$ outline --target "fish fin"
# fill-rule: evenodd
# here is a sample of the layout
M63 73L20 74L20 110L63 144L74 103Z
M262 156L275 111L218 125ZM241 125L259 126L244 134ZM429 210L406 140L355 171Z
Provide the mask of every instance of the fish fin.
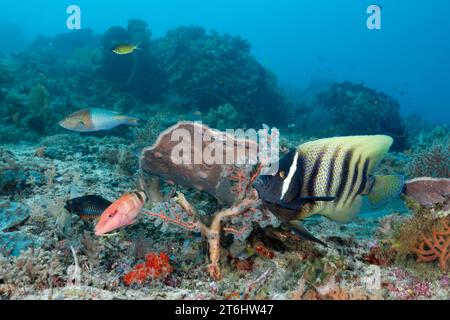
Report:
M300 220L293 220L289 222L289 223L293 232L302 238L306 240L315 242L327 247L327 245L322 241L314 236L305 228Z
M302 195L301 199L307 202L323 202L321 201L328 202L333 201L337 198L336 197L332 196L310 196L312 197L307 196L303 197Z
M376 205L387 201L391 199L399 196L403 189L404 183L404 176L400 175L387 175L385 176L375 176L373 184L371 189L368 194L368 198L371 203Z
M364 136L357 136L337 137L321 139L304 143L300 145L298 150L307 156L307 160L319 150L326 146L330 150L335 150L343 147L347 150L354 150L356 156L361 155L365 158L370 160L368 171L369 175L374 168L378 165L387 153L393 142L393 138L385 135L368 135Z
M116 233L111 233L100 235L103 237L114 237L120 234L120 232L114 232Z
M353 202L348 205L332 207L324 210L317 213L326 217L331 220L344 223L347 223L353 220L360 211L362 206L362 196L357 196Z
M129 125L138 125L138 123L139 119L125 115L117 115L113 117L115 118L114 119L118 121L123 121L124 124Z
M139 119L131 117L127 117L127 123L125 124L130 125L136 126L139 125Z
M317 202L326 201L326 202L335 200L335 197L323 196L325 197L317 197L311 196L313 197L299 197L294 201L282 203L272 203L272 204L284 209L286 209L298 212L302 207L305 203Z
M133 46L134 50L144 51L140 48L140 45L143 43L141 42L138 43Z

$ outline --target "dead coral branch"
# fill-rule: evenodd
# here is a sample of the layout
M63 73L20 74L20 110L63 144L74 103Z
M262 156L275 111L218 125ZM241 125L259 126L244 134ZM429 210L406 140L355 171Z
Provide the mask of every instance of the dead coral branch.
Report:
M208 271L211 277L216 280L221 279L220 260L221 253L220 240L220 235L223 229L222 228L223 223L233 217L241 215L252 209L259 207L263 203L254 194L250 197L245 198L234 206L223 210L215 214L209 227L201 221L195 208L190 204L182 193L179 193L176 199L177 203L181 206L191 221L186 222L176 218L166 216L164 213L155 213L145 210L144 212L149 215L179 226L185 229L195 232L200 232L207 239L209 247L209 253L210 263L208 267Z

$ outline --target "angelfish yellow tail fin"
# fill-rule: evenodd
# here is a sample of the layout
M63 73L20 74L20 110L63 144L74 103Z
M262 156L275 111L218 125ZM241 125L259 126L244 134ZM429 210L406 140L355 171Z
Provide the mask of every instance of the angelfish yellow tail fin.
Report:
M368 197L369 201L373 204L379 204L387 201L400 195L402 191L404 184L404 176L398 175L388 175L384 176L374 176L374 184L369 192Z

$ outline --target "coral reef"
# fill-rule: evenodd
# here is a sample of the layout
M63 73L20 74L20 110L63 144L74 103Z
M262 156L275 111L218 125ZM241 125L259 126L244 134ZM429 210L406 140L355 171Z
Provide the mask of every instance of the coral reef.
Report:
M230 129L235 127L237 123L243 123L240 119L241 115L238 112L231 104L225 104L220 106L215 109L210 109L206 117L205 122L212 127L217 129L222 130Z
M0 85L2 85L9 84L13 82L15 77L14 74L14 70L12 65L6 61L0 61Z
M450 210L448 203L450 193L450 179L444 179L420 178L412 180L406 182L404 193L406 198L406 203L413 213L412 217L397 220L388 224L385 223L381 233L385 235L383 240L387 246L390 253L390 258L396 258L401 257L404 259L411 255L415 255L418 262L430 262L438 260L441 271L447 270L447 261L450 257L448 253L450 248L449 229L448 227Z
M263 122L268 122L272 125L286 125L286 115L289 111L284 97L279 93L274 75L260 65L250 54L250 44L241 38L215 32L207 33L203 28L195 26L184 26L167 32L165 37L157 40L154 45L154 51L160 66L167 76L167 90L166 97L176 96L182 107L188 108L194 105L203 112L227 103L232 105L240 112L241 120L233 126L259 126Z
M409 177L413 178L420 177L425 177L450 178L450 132L446 129L446 134L440 138L435 138L429 141L429 139L419 140L417 147L411 155L411 161L407 164L406 171ZM435 136L432 132L431 137Z
M112 27L100 36L87 28L50 37L39 36L21 52L2 55L0 59L0 299L449 299L448 254L449 204L448 177L449 130L445 125L435 127L416 118L401 118L397 101L363 85L327 80L317 81L302 92L290 92L287 97L280 91L275 76L255 59L248 42L241 38L189 26L176 28L156 39L145 21L131 19L125 27ZM325 136L382 133L394 136L396 152L389 153L376 174L407 173L409 179L404 190L407 209L400 199L377 209L365 204L363 212L352 224L340 225L318 217L305 220L305 226L328 244L325 248L303 240L262 207L251 184L262 168L257 160L240 165L213 165L203 162L191 165L175 165L170 160L170 150L180 141L170 141L171 134L179 129L208 136L211 141L201 143L202 150L238 148L235 158L256 159L252 142L242 143L244 135L224 135L218 129L261 127L264 123L282 128L281 154L303 142ZM106 237L94 237L95 221L85 220L63 208L67 200L94 193L112 201L125 192L136 189L145 190L150 199L137 222ZM102 107L138 117L143 122L137 127L85 134L64 131L57 122L77 109L91 107ZM111 49L121 43L138 44L140 49L129 55L117 56ZM0 51L23 47L19 35L15 44L9 35ZM209 127L186 121L204 121ZM189 144L186 156L196 152Z
M404 126L404 122L399 112L400 106L394 99L382 93L379 93L360 84L353 84L347 81L340 83L336 83L331 86L330 89L318 95L317 100L317 104L324 112L320 123L315 122L317 130L321 130L324 127L334 134L345 135L370 134L386 134L395 137L393 148L396 150L403 150L408 147L407 134Z

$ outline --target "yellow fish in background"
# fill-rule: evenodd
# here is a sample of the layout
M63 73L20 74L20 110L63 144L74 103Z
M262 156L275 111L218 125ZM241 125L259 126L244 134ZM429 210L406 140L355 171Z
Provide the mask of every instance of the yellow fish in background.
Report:
M300 235L307 239L322 243L304 229L300 221L315 214L323 215L332 220L342 222L349 222L361 211L363 196L367 196L370 202L376 204L397 196L401 193L404 183L404 177L399 175L373 176L372 173L387 153L393 142L392 137L381 135L373 136L355 136L330 138L313 141L302 144L280 160L278 172L274 175L260 176L255 183L255 187L266 207L286 223L296 229Z
M115 54L121 55L125 55L133 53L136 50L142 50L139 48L140 44L139 42L138 44L134 45L127 44L123 44L119 45L112 50Z
M103 130L109 130L120 125L138 125L138 119L126 115L122 115L116 112L104 109L94 108L83 109L69 115L59 122L59 125L64 128L72 131L83 132L93 132Z

